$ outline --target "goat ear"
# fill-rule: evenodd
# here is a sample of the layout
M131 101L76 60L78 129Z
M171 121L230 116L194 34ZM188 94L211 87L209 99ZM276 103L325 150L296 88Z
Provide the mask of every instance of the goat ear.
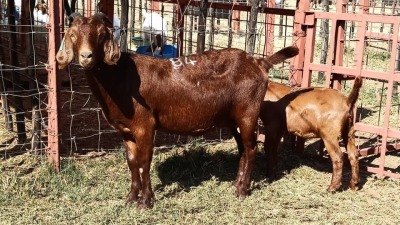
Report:
M113 34L110 28L105 28L109 30L108 31L110 36L109 39L105 42L104 47L104 62L109 65L115 65L119 59L121 54L120 49L118 45L114 39Z
M73 46L72 41L70 35L70 30L66 30L68 31L66 32L62 43L61 44L60 48L56 55L56 59L59 65L58 68L61 69L65 68L72 60L74 56L73 50Z

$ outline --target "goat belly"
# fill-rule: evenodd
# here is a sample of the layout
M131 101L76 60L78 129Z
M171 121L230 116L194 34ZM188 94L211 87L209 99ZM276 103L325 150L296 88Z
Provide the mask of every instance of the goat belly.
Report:
M298 107L295 106L291 104L286 109L287 128L288 132L289 132L296 135L297 136L305 138L306 139L319 137L318 136L316 132L316 127L318 122L315 118L313 111L306 108Z
M158 129L172 133L186 135L200 135L205 133L216 128L217 126L213 119L204 115L200 112L195 114L185 114L187 115L182 114L172 115L174 114L159 115L158 122Z

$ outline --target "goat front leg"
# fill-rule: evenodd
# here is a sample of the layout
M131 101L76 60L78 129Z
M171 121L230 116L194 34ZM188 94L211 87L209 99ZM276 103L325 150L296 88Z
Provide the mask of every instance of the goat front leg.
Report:
M343 154L340 148L338 139L331 136L332 137L328 138L324 137L323 140L326 147L329 155L331 159L333 168L332 175L331 183L327 190L329 192L333 192L337 190L341 185L342 174L343 164Z
M154 145L153 143L154 135L154 130L147 128L142 130L147 132L141 132L137 137L137 142L140 153L138 156L139 168L139 172L141 177L142 185L142 194L137 203L137 207L146 209L152 207L154 202L154 194L152 190L150 175L150 170L153 153L153 149Z
M142 189L142 185L139 172L138 158L138 149L135 140L131 134L125 134L123 135L124 141L124 145L126 149L126 155L127 163L131 173L131 189L125 201L126 203L130 203L138 200L139 191Z
M239 197L246 197L250 185L252 169L253 169L254 160L257 150L256 135L255 137L254 128L256 126L250 127L252 126L240 126L240 132L242 140L244 147L244 151L240 158L239 167L237 177L233 184L236 188L236 195Z

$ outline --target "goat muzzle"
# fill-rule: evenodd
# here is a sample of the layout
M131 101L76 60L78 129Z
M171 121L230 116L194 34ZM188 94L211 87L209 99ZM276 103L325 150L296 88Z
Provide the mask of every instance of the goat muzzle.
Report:
M81 66L85 69L90 69L92 67L93 61L93 55L91 51L84 51L80 53L79 62Z

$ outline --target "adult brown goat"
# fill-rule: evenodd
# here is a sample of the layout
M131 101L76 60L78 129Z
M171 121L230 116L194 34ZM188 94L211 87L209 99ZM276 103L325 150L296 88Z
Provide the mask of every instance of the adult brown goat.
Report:
M318 137L322 139L331 159L333 168L331 183L327 190L330 192L336 191L341 185L343 162L343 154L338 143L341 137L346 146L349 160L351 165L352 175L350 183L350 188L356 190L359 180L359 175L358 152L355 146L354 133L353 111L362 83L362 77L356 77L354 83L353 87L348 97L344 95L336 90L328 88L306 88L297 90L293 90L285 85L273 82L269 82L267 91L261 107L260 117L265 127L265 137L264 148L267 155L267 174L271 179L277 162L277 149L284 132L288 132L303 138L314 138Z
M83 69L92 92L99 102L105 117L112 127L119 131L123 138L128 166L131 172L131 189L125 202L137 201L137 206L143 208L151 207L154 199L149 172L153 153L155 129L183 135L199 135L218 127L228 127L234 131L238 126L241 132L240 137L235 136L239 147L245 153L241 155L237 177L234 183L237 196L244 197L250 185L250 178L256 151L256 138L254 133L262 101L266 91L268 79L267 72L273 65L298 54L298 47L288 47L265 59L256 59L241 50L229 49L210 51L195 55L173 59L161 59L139 54L122 53L112 37L111 24L104 14L98 13L91 17L77 16L65 34L65 42L56 55L60 70L70 63L75 56Z

